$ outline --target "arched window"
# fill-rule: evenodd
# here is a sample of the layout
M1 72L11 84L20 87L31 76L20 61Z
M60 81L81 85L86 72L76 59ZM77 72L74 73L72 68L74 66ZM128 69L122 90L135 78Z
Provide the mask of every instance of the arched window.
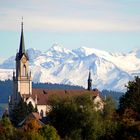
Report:
M31 100L28 104L28 106L32 106L33 107Z
M23 76L26 76L26 65L23 65Z
M42 109L40 112L40 116L43 117L44 113Z

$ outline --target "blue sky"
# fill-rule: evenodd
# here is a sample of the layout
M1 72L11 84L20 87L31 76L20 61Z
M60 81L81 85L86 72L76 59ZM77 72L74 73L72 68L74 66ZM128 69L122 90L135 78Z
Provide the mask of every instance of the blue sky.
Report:
M140 0L23 0L25 1L17 0L0 0L0 57L8 57L14 54L17 50L19 46L20 36L20 31L21 17L24 16L24 30L26 49L31 47L42 50L46 50L51 47L55 43L62 44L65 48L73 49L78 48L83 46L96 48L112 52L127 52L136 49L140 49Z

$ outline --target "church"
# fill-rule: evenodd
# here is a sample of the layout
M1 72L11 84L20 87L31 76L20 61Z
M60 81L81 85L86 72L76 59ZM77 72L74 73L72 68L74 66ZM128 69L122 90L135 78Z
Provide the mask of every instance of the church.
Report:
M85 89L79 90L56 90L38 89L33 89L32 86L32 77L31 72L29 69L29 58L27 53L26 53L24 41L23 22L21 24L21 31L20 44L19 49L16 55L15 62L16 60L16 69L17 70L13 71L13 92L11 96L9 98L9 113L13 110L15 106L19 103L21 99L28 104L31 103L35 109L35 107L36 107L40 116L42 117L46 117L47 114L51 111L52 107L49 105L48 100L49 96L53 94L57 94L62 95L67 93L71 94L75 94L81 95L85 93L85 90L89 92L92 96L93 97L93 101L95 104L99 104L98 109L100 109L102 110L104 105L103 104L102 98L100 96L100 92L97 90L92 90L92 84L91 73L89 72L88 82L88 86L87 90Z

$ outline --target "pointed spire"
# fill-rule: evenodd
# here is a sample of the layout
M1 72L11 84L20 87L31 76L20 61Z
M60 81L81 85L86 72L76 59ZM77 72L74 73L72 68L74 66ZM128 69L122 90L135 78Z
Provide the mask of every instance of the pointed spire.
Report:
M89 91L92 90L92 84L91 73L89 69L89 73L88 82L88 88L87 88Z
M25 47L24 40L23 27L23 18L22 16L21 29L21 35L20 42L19 53L21 56L24 52L25 54Z
M92 79L91 78L91 73L89 69L89 75L88 80Z

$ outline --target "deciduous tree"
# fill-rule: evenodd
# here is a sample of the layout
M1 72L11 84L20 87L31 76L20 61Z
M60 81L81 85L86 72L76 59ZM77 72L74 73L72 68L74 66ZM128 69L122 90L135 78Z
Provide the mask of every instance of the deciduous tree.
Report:
M58 136L56 129L52 126L50 125L46 125L42 127L39 131L40 134L47 140L60 140L59 134Z

